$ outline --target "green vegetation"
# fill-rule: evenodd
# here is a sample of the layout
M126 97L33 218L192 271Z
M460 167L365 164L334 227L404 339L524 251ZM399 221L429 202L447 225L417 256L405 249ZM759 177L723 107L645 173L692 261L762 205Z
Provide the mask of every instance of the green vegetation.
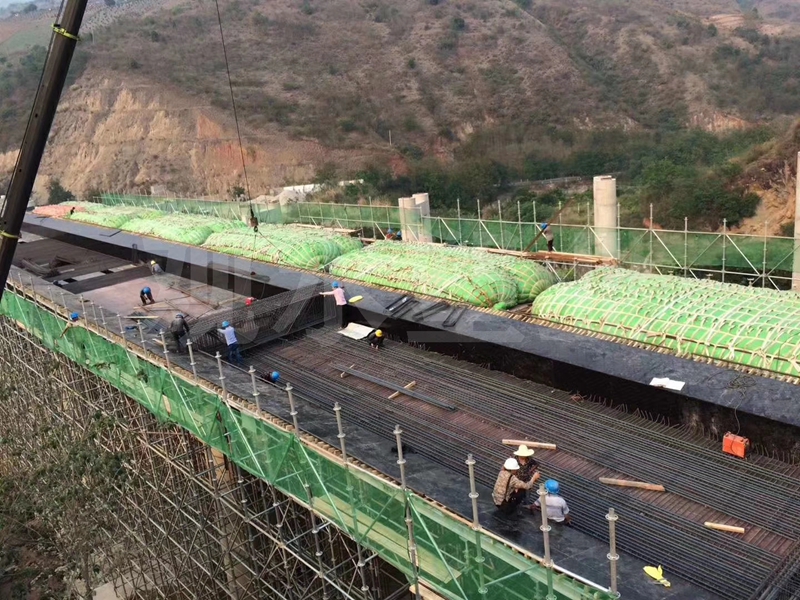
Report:
M0 63L0 130L0 153L16 148L20 145L29 113L31 109L46 56L46 48L38 45L25 52L12 55ZM66 85L70 86L85 68L88 58L85 53L78 52L73 59Z
M714 52L714 62L720 71L720 76L714 87L718 103L725 108L740 108L753 115L761 115L765 113L794 114L800 112L800 82L797 77L800 67L800 38L774 37L762 34L752 28L743 28L736 31L737 36L753 45L753 50L742 49L737 45L727 43L720 46Z
M82 597L71 588L79 577L87 584L83 597L90 600L99 569L95 563L94 553L100 544L106 542L112 526L111 517L129 480L124 464L127 458L124 454L108 452L101 444L101 433L114 426L113 419L99 414L87 418L86 427L79 427L42 405L25 423L13 422L0 425L0 443L3 447L4 473L0 481L0 521L4 542L0 555L7 575L16 572L18 594L7 597L30 598ZM59 378L55 375L41 380L41 393L50 398L60 398ZM9 395L15 394L13 373L4 373L0 380L0 400L8 402ZM43 372L54 372L59 368L56 360L44 358Z
M75 195L71 192L63 187L58 179L51 179L48 184L47 188L48 192L48 204L59 204L63 202L68 202L75 201L76 199Z
M571 176L591 177L598 174L616 173L622 187L621 200L623 207L623 225L641 226L641 216L649 213L649 204L653 204L657 223L665 227L683 227L683 219L688 216L694 227L718 228L726 218L730 226L753 214L758 203L758 197L748 193L738 183L742 169L734 159L774 135L768 128L758 128L719 136L697 130L632 134L617 130L591 133L580 139L569 137L567 145L562 138L559 154L548 152L554 146L554 139L543 135L537 149L526 156L521 168L505 164L486 156L486 149L479 138L463 147L454 164L446 164L431 158L410 161L407 175L393 176L388 169L373 164L356 175L365 183L347 187L328 199L353 203L360 198L392 198L425 190L431 195L432 207L440 214L449 214L461 200L464 214L475 211L475 199L480 199L484 206L504 195L513 181L527 179L532 181ZM514 212L517 200L523 205L524 218L533 218L530 202L535 199L540 209L539 217L551 215L560 201L565 202L568 197L558 190L537 196L522 188L513 195Z

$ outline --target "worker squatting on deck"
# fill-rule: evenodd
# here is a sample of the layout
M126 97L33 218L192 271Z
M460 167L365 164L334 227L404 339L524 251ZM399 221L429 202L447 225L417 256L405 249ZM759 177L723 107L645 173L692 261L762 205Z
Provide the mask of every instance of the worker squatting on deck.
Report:
M367 340L371 348L376 350L380 349L383 345L384 339L384 335L382 330L378 329L371 332L367 335Z
M547 513L548 521L570 525L571 523L571 518L566 500L560 494L560 486L558 482L554 480L546 480L545 487L547 491L547 495L545 500ZM533 506L534 509L541 509L541 503L538 499Z
M498 477L493 493L493 499L499 511L507 515L513 514L520 505L532 512L540 509L542 503L538 500L531 504L524 502L528 492L541 477L537 461L533 460L534 451L525 445L521 445L514 453L514 457L507 459ZM548 519L557 523L570 524L569 509L565 500L560 495L560 486L556 480L547 480L544 485L548 493L546 500Z
M148 303L153 304L155 303L152 293L151 289L148 287L144 287L140 292L140 299L143 306L147 305Z
M346 294L339 282L334 282L332 285L332 290L328 292L321 292L320 295L327 296L333 296L336 304L336 312L337 322L340 329L347 327L345 308L347 304Z
M527 491L533 487L536 482L532 479L526 483L517 476L520 469L520 466L516 458L509 458L505 462L497 478L492 494L495 505L500 512L507 515L510 515L516 512L517 508L523 501L526 495Z

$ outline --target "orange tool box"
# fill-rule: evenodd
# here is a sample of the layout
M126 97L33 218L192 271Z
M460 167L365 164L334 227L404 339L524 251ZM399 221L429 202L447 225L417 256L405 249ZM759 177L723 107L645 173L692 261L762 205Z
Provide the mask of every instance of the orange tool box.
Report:
M723 444L722 448L724 452L744 459L750 443L749 439L727 432L723 439Z

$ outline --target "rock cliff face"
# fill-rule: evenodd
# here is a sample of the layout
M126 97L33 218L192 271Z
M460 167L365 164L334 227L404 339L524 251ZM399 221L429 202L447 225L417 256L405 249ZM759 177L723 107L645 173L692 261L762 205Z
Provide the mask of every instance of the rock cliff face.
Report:
M46 196L46 186L51 177L58 177L66 188L79 195L90 189L145 192L154 184L162 185L172 192L185 195L227 194L233 185L244 185L241 153L233 118L217 108L202 104L177 90L149 84L126 75L124 82L113 74L89 71L63 95L34 191L36 197ZM256 131L249 127L242 130L244 156L251 193L255 197L273 187L312 179L315 166L331 161L357 168L368 153L374 157L372 148L361 151L328 150L315 141L294 140L277 130ZM0 156L0 173L10 173L17 153L9 152Z

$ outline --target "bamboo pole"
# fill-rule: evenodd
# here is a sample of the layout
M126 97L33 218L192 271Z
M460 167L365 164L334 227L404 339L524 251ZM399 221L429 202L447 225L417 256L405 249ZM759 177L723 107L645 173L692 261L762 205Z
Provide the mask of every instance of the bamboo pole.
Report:
M653 484L641 482L600 477L599 481L605 484L643 489L651 491L655 491L664 492L665 490L664 486L659 484Z
M401 392L398 391L393 393L388 397L389 400L393 400L401 395ZM416 381L413 381L408 384L404 386L404 389L411 389L416 386Z
M503 445L512 446L516 446L525 445L530 448L535 448L551 450L556 450L557 448L556 444L530 441L509 439L503 439L502 442Z
M705 522L704 526L710 529L734 533L745 534L745 528L741 527L722 524L718 523L710 522Z

